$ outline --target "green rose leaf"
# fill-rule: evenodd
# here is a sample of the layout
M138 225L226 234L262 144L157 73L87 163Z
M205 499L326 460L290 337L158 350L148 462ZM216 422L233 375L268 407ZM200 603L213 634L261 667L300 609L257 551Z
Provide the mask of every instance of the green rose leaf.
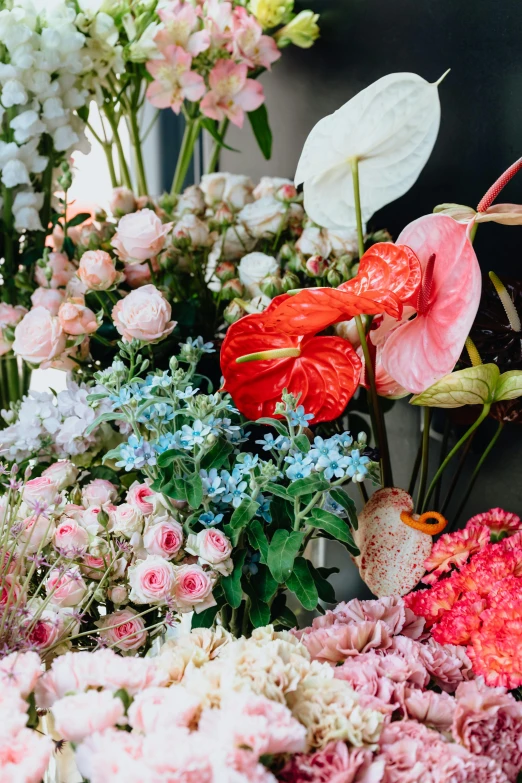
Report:
M495 391L495 401L508 400L515 399L522 396L522 371L514 370L503 373L499 379Z
M310 610L315 609L319 600L318 591L307 560L303 557L298 557L295 559L293 571L286 581L287 586L295 595L305 609Z
M469 405L491 403L495 398L495 392L500 374L498 367L494 364L483 364L448 374L420 394L414 396L411 400L411 404L430 407L453 408Z
M304 538L304 534L296 531L290 532L280 529L275 531L269 547L267 561L268 566L275 580L279 583L285 583L292 571L295 559L298 554Z

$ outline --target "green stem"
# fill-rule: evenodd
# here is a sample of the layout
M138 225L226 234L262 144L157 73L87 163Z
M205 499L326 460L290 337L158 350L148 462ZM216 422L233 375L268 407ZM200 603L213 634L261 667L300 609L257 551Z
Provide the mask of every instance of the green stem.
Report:
M103 143L103 147L106 158L111 181L111 185L114 189L119 186L119 183L114 164L113 156L112 145Z
M456 469L444 500L440 509L440 513L444 514L449 504L455 490L457 486L465 464L474 439L476 432L470 436L463 449Z
M360 491L364 506L368 501L369 499L368 495L364 482L358 482L359 491Z
M111 127L113 136L113 142L115 145L117 150L121 176L123 183L128 189L133 190L132 181L122 145L114 115L112 106L105 104L104 109L105 115Z
M151 280L154 285L156 285L157 281L156 280L156 276L150 259L149 258L146 262L149 268L151 276Z
M17 237L14 227L14 218L12 210L14 200L13 189L4 187L3 190L3 211L4 233L4 257L3 278L8 302L13 305L16 305L17 301L15 282L15 276L17 269Z
M422 453L422 438L417 451L417 453L412 470L409 486L407 491L410 496L413 496L414 491L418 475L421 463Z
M6 361L9 398L10 403L18 401L20 397L19 382L19 375L17 359L15 356L9 356Z
M219 161L222 144L215 140L213 147L212 154L207 169L207 174L214 173L217 169ZM220 124L218 131L218 135L223 143L229 125L229 121L226 117Z
M421 474L417 498L417 507L420 509L426 489L427 484L429 461L429 438L431 411L429 407L424 407L423 414L423 429L422 440L421 463Z
M131 111L130 118L131 138L134 150L136 166L137 176L138 195L148 195L148 190L147 181L143 158L138 120L136 111Z
M491 407L491 403L485 403L482 411L480 415L452 449L442 463L434 476L426 494L422 508L422 513L426 510L428 502L436 486L448 464L466 441L473 433L488 415Z
M440 465L447 455L449 438L451 427L451 423L449 415L446 414L443 433L438 462ZM440 499L442 486L442 482L437 483L434 499L434 506L436 510L440 507Z
M455 523L457 522L464 508L473 488L479 473L484 463L497 441L504 427L504 422L500 420L496 431L479 460L471 476L467 489L453 518Z
M191 118L187 118L181 146L173 179L171 190L171 195L175 196L181 193L186 175L190 165L196 140L199 133L199 121Z

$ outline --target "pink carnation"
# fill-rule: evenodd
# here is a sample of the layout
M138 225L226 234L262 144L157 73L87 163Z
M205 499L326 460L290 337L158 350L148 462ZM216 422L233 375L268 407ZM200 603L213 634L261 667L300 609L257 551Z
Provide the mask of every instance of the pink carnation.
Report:
M384 761L379 759L373 760L373 753L367 749L348 749L346 743L339 741L330 744L323 750L310 754L301 754L293 756L287 763L280 775L279 779L285 783L358 783L379 783L383 780L384 768Z
M78 742L96 731L102 731L117 724L123 720L125 712L122 700L106 690L99 691L91 690L85 693L64 696L51 707L56 730L63 739Z
M146 734L181 726L189 728L199 714L201 703L199 697L191 693L181 686L173 686L169 688L154 687L143 691L136 696L128 712L130 725L136 730Z
M438 541L434 544L430 555L424 564L427 571L433 571L429 575L424 577L422 581L428 584L434 583L440 575L450 570L453 564L459 569L468 561L470 556L483 549L489 542L489 529L484 526L475 526L475 527L442 535Z
M468 678L471 667L471 663L463 647L451 645L442 645L430 638L426 643L418 644L418 650L420 659L436 684L444 691L453 692L459 683Z
M0 660L0 681L2 688L11 687L15 688L25 699L33 691L37 681L42 672L42 663L37 653L33 652L16 652L8 655Z
M439 693L431 690L424 691L414 688L409 688L405 691L404 700L405 710L409 718L414 719L428 726L441 732L448 731L451 727L455 710L455 699L446 692Z
M469 643L472 633L478 630L481 624L481 614L488 602L473 591L466 594L454 604L452 608L442 616L438 623L434 625L431 632L434 639L441 644L465 645Z
M0 779L6 783L39 783L43 778L54 750L54 744L51 738L37 733L28 729L21 729L14 737L4 734L0 738Z
M432 626L436 622L442 617L445 612L449 611L460 597L462 593L462 589L459 583L451 577L438 581L431 589L420 590L410 593L403 598L406 604L418 617L423 617L428 627Z
M521 529L522 527L522 521L518 515L504 510L497 507L476 515L469 520L466 525L466 529L472 529L478 526L486 526L491 533L493 540L500 538L505 534L509 535Z
M301 636L300 640L307 649L313 660L335 663L345 660L348 656L366 652L373 648L385 649L390 646L391 638L386 625L380 621L363 621L358 623L336 624L308 632Z

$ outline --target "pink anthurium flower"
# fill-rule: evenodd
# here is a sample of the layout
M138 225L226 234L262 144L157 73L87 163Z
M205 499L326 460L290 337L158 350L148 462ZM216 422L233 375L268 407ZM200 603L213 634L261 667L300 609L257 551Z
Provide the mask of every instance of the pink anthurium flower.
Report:
M153 77L154 81L149 85L146 95L151 104L157 108L171 108L177 115L180 111L184 99L191 101L198 101L205 93L205 84L202 76L191 70L192 58L181 46L167 46L163 53L163 59L149 61L146 65L148 71Z
M272 36L263 35L261 27L255 18L247 12L245 8L238 6L234 12L233 28L234 34L229 48L235 58L244 62L251 68L258 66L270 70L271 64L281 57L281 52Z
M392 378L411 393L420 393L444 376L452 371L461 353L478 309L481 292L481 275L479 265L469 237L469 227L458 223L446 215L434 214L418 219L405 228L398 238L396 243L410 247L420 260L423 272L422 286L418 297L416 318L397 325L386 338L382 355L382 366Z
M155 40L161 52L170 45L180 46L194 57L209 48L211 40L209 31L200 28L200 16L194 7L188 3L174 3L172 6L158 9L158 14L164 26L155 36Z
M244 119L244 113L253 111L261 106L264 101L263 86L253 79L247 79L248 66L244 63L238 64L230 60L217 60L209 75L210 90L201 101L201 112L208 117L220 121L227 118L238 127L242 127Z

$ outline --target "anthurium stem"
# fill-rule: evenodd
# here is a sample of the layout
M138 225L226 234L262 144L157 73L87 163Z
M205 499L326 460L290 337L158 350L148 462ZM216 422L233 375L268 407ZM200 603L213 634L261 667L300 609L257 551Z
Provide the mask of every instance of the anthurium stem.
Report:
M483 465L489 454L495 445L504 427L504 422L500 421L496 430L488 445L479 459L470 479L467 489L462 498L458 508L453 518L456 524L464 508L473 488L479 473Z
M386 427L376 388L375 374L367 341L365 329L360 316L354 316L365 361L365 370L369 388L371 418L378 449L380 454L381 472L381 482L384 487L393 485L393 479L387 437ZM360 259L364 254L364 235L360 197L360 190L358 160L355 156L351 161L354 201L356 215L359 257Z
M434 476L426 494L422 508L422 512L426 510L427 504L435 488L448 464L467 440L480 425L489 413L491 406L490 402L484 405L481 413L477 419L465 433L447 455Z
M421 474L417 498L417 508L421 506L426 489L427 483L429 463L429 440L431 413L430 408L426 406L423 410L423 428L422 439L421 462Z

